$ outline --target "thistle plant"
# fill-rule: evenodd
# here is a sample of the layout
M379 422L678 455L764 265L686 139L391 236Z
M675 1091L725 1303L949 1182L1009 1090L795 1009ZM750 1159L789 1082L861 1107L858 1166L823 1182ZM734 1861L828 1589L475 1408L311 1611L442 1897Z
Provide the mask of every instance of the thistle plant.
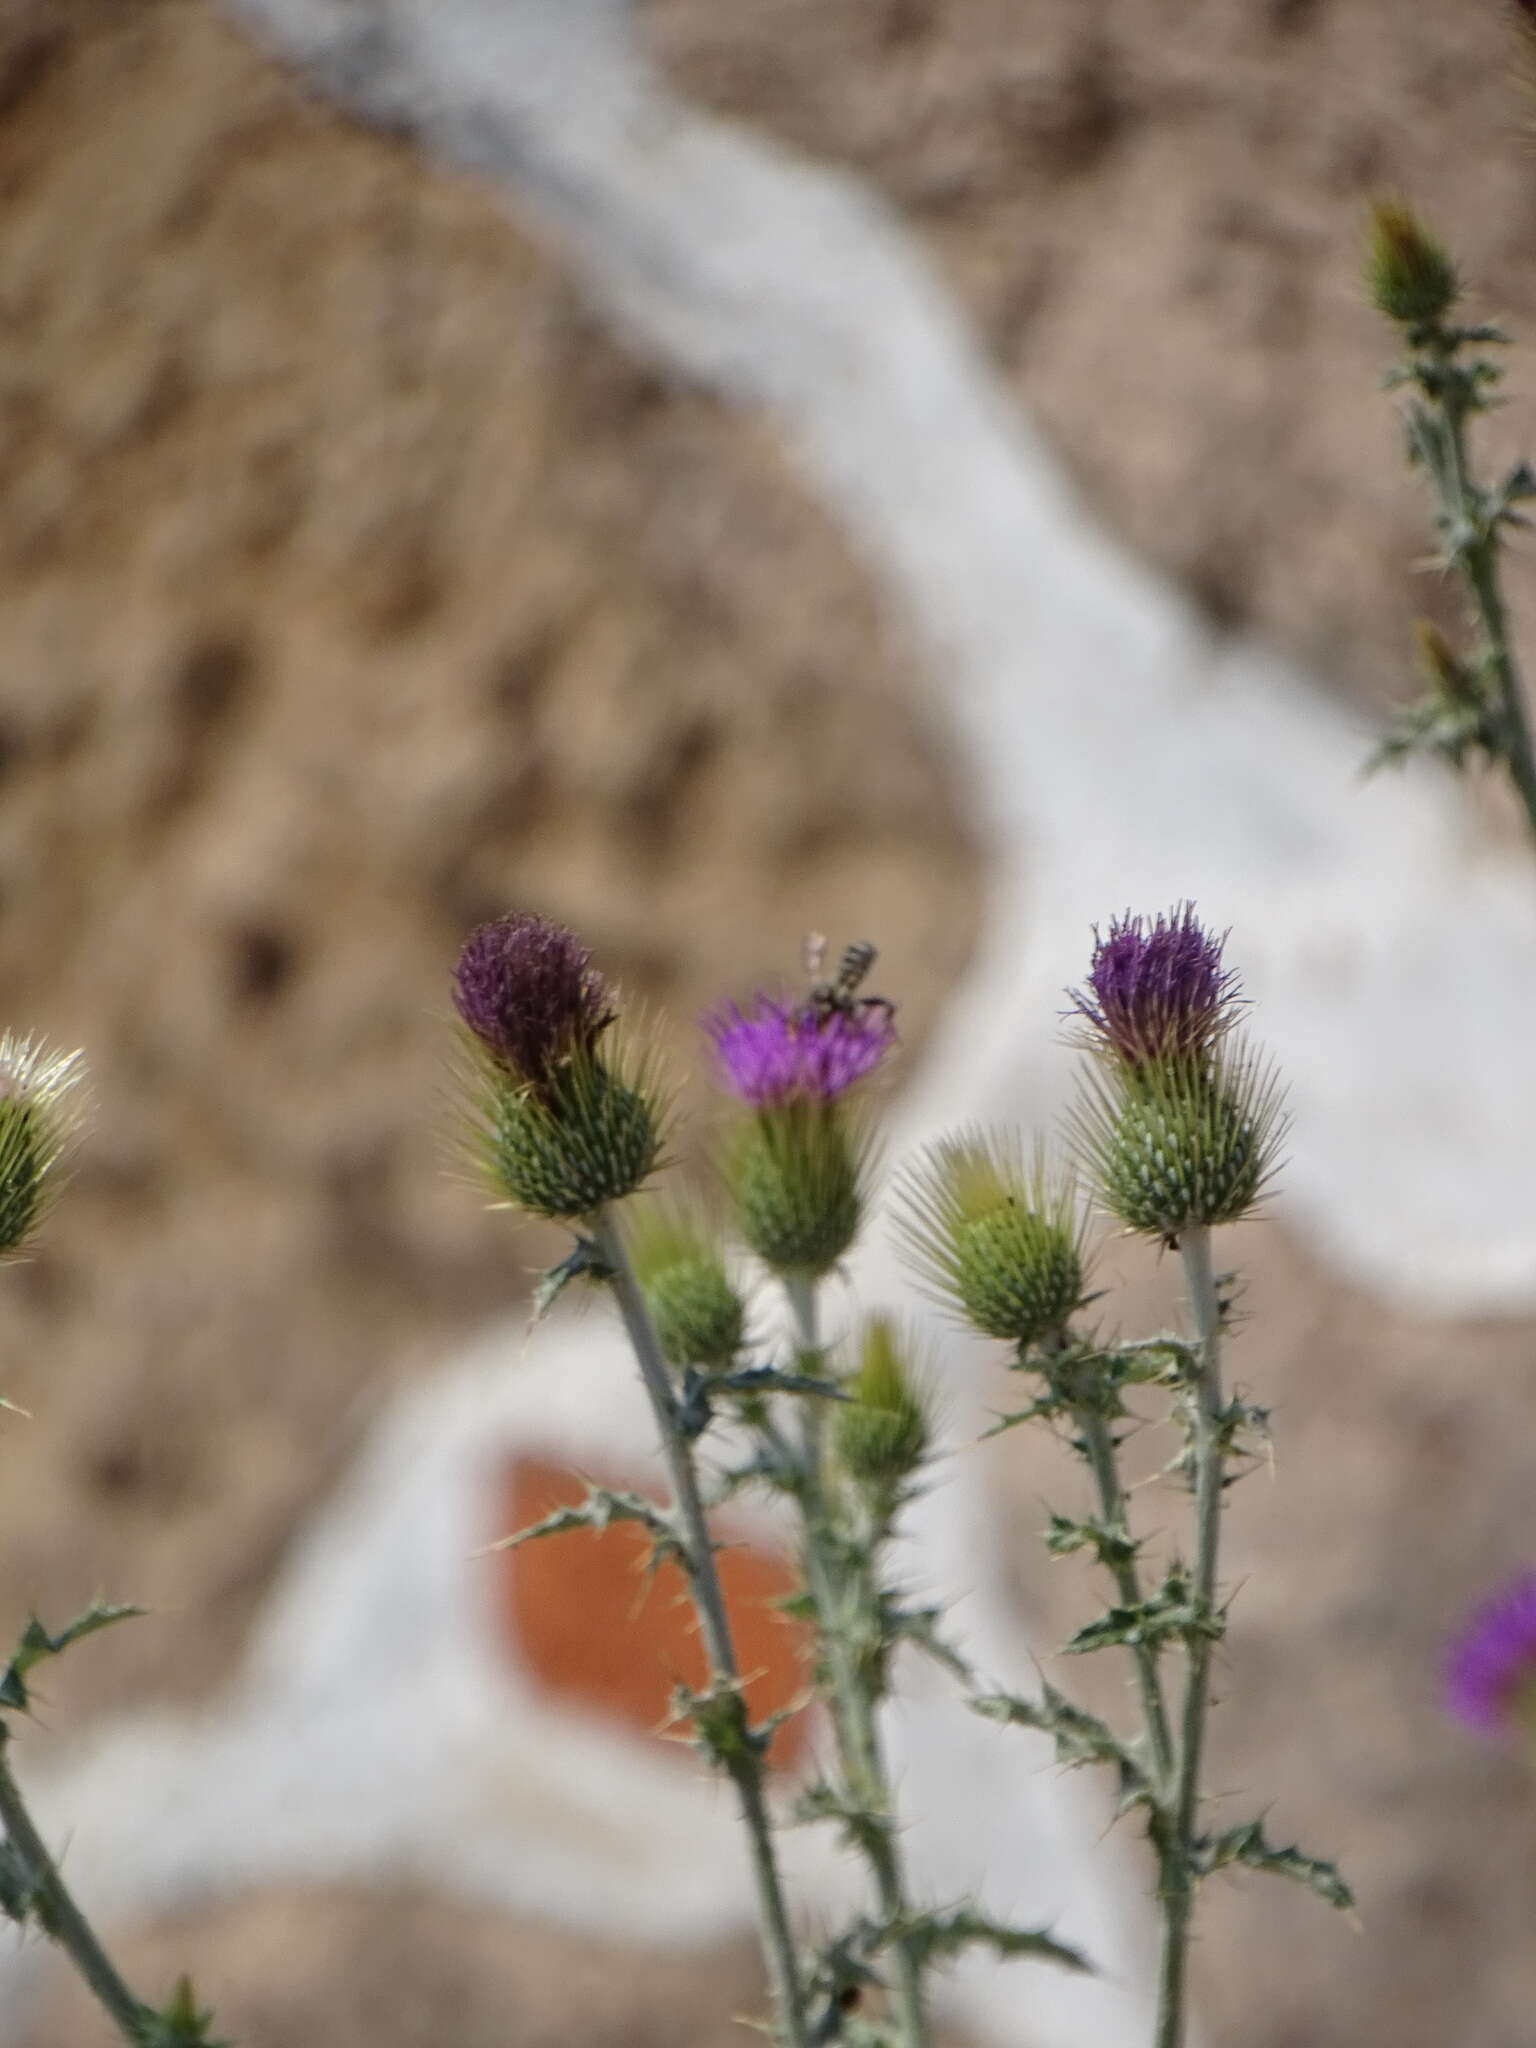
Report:
M1459 768L1479 758L1506 772L1536 838L1536 753L1502 585L1502 557L1511 534L1530 524L1521 507L1536 495L1536 474L1523 459L1489 482L1478 478L1469 437L1472 423L1493 407L1503 372L1495 353L1509 339L1497 326L1455 318L1464 291L1450 253L1404 201L1383 198L1371 209L1366 266L1366 285L1375 306L1397 328L1405 352L1385 382L1406 394L1403 412L1408 464L1423 475L1431 494L1440 568L1458 579L1466 600L1467 634L1459 649L1428 620L1415 627L1424 691L1400 716L1375 756L1374 765L1421 753L1438 755Z
M1050 1734L1063 1764L1103 1763L1116 1772L1120 1812L1141 1814L1154 1858L1162 1936L1154 2048L1180 2048L1188 2031L1187 1961L1199 1883L1232 1862L1301 1880L1338 1907L1351 1899L1334 1866L1269 1842L1258 1819L1214 1833L1206 1826L1201 1785L1213 1655L1227 1625L1218 1569L1221 1514L1228 1486L1264 1435L1264 1413L1226 1391L1222 1369L1232 1281L1214 1272L1211 1231L1252 1212L1272 1176L1283 1125L1275 1079L1240 1034L1243 1000L1218 938L1184 905L1165 916L1118 918L1096 942L1085 987L1068 992L1075 1036L1088 1058L1072 1128L1078 1167L1099 1207L1127 1230L1180 1253L1193 1332L1123 1344L1084 1326L1086 1268L1073 1188L1012 1139L974 1130L938 1145L906 1176L902 1237L921 1280L978 1333L1010 1343L1013 1368L1034 1380L1034 1398L997 1425L1041 1424L1061 1431L1091 1477L1090 1513L1053 1516L1046 1540L1053 1556L1085 1551L1106 1571L1114 1602L1065 1646L1072 1655L1118 1647L1131 1663L1142 1728L1129 1740L1047 1683L1034 1698L998 1691L972 1700L983 1715ZM1177 1549L1150 1585L1120 1462L1124 1441L1143 1419L1127 1402L1136 1390L1161 1397L1183 1443L1169 1470L1193 1497L1188 1557Z
M791 1494L800 1515L804 1577L818 1644L818 1684L825 1694L835 1735L838 1775L813 1787L801 1803L806 1816L832 1818L869 1865L883 1939L892 1943L895 2037L909 2048L924 2048L929 2036L923 1989L923 1956L902 1865L895 1810L877 1727L889 1650L877 1565L905 1485L921 1462L927 1435L889 1329L879 1325L866 1336L858 1405L840 1428L843 1473L828 1467L824 1405L801 1403L799 1444L791 1449L766 1417L761 1422L780 1484ZM743 1111L728 1139L723 1170L740 1234L781 1286L793 1331L797 1374L818 1376L825 1371L817 1285L852 1245L866 1210L869 1146L848 1099L851 1090L876 1070L895 1042L890 1013L884 1004L857 1004L850 989L842 1002L788 1004L760 994L747 1012L733 1005L706 1020L723 1081ZM883 1447L887 1457L880 1512L875 1512L874 1471ZM823 1992L834 1998L846 1991L831 1969ZM905 1450L915 1453L904 1471L888 1461Z
M33 1671L39 1664L65 1653L73 1644L142 1610L96 1604L59 1632L51 1632L33 1616L0 1675L0 1912L21 1930L34 1929L60 1945L122 2039L135 2048L220 2048L211 2035L212 2014L199 2008L190 1980L183 1979L164 2008L151 2006L133 1994L77 1901L32 1817L9 1761L16 1721L31 1712ZM78 1052L62 1054L8 1032L0 1036L0 1259L24 1257L58 1194L81 1119L83 1060Z
M1524 684L1511 636L1502 582L1503 558L1513 536L1531 524L1521 507L1536 495L1536 473L1523 458L1491 482L1480 481L1472 461L1468 425L1495 406L1502 369L1493 352L1509 340L1495 325L1459 325L1451 318L1464 293L1460 273L1450 253L1404 201L1384 199L1371 210L1366 285L1375 306L1402 332L1406 359L1387 377L1388 388L1406 388L1407 459L1430 483L1440 565L1458 576L1467 597L1468 645L1457 649L1435 625L1419 620L1414 629L1427 691L1404 711L1375 758L1393 760L1415 752L1437 753L1462 773L1478 757L1506 772L1536 838L1536 762ZM1529 1733L1536 1690L1536 1577L1527 1572L1481 1606L1451 1645L1446 1674L1447 1708L1465 1725L1483 1734ZM1536 83L1536 12L1523 2L1512 13L1526 87Z
M763 1955L774 1994L776 2035L791 2048L809 2048L804 1992L766 1801L765 1756L770 1732L750 1723L695 1456L696 1428L686 1418L658 1327L625 1244L615 1209L647 1181L660 1155L662 1109L653 1086L604 1043L618 1016L587 949L566 929L536 916L516 914L480 927L463 946L455 977L453 1000L470 1038L468 1105L477 1154L496 1192L510 1205L532 1215L578 1225L574 1248L553 1277L551 1292L581 1274L612 1289L653 1414L671 1499L659 1510L642 1497L593 1488L582 1509L564 1511L512 1541L629 1518L649 1531L656 1558L674 1557L685 1573L709 1663L709 1678L701 1693L680 1692L678 1704L702 1749L733 1783L751 1853Z

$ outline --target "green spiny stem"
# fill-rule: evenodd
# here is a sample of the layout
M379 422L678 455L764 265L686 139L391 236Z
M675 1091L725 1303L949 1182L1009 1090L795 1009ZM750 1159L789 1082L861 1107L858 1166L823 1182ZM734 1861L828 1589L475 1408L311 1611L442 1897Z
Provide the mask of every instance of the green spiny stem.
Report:
M6 1838L27 1871L39 1922L69 1955L81 1977L127 2042L142 2048L145 2027L156 2015L133 1996L64 1882L57 1865L35 1826L8 1763L8 1735L0 1728L0 1819Z
M1102 1520L1107 1527L1129 1536L1129 1521L1111 1425L1097 1409L1085 1405L1075 1411L1087 1459L1096 1481ZM1173 1755L1167 1714L1155 1648L1143 1642L1134 1646L1133 1655L1138 1691L1160 1799L1166 1800L1173 1791ZM1121 1602L1129 1608L1139 1608L1145 1598L1134 1556L1109 1564Z
M672 1506L685 1546L684 1565L713 1675L733 1686L739 1683L739 1668L693 1457L679 1426L675 1398L650 1315L618 1231L605 1210L589 1219L590 1233L609 1272L621 1314L655 1418L672 1495ZM791 2048L810 2048L810 2035L796 1952L765 1799L761 1758L756 1748L746 1748L728 1764L748 1836L758 1900L761 1945L774 1996L781 2039Z
M877 1819L864 1845L881 1914L886 1923L903 1923L909 1918L909 1905L894 1827L894 1807L878 1729L879 1692L869 1679L849 1639L850 1611L874 1606L876 1534L871 1530L856 1584L850 1577L845 1547L836 1542L823 1471L824 1407L818 1399L801 1401L802 1457L799 1494L804 1524L806 1575L829 1668L832 1718L840 1762L850 1797ZM898 1938L893 1945L892 2002L902 2048L927 2048L930 2040L920 1956L913 1941ZM785 1276L785 1290L793 1318L797 1345L807 1371L820 1352L815 1282L801 1276Z
M1499 569L1500 536L1490 517L1482 493L1471 477L1466 444L1466 420L1477 404L1460 381L1447 374L1462 343L1460 335L1441 326L1431 333L1424 347L1434 369L1418 380L1427 400L1438 409L1444 428L1444 461L1424 449L1425 466L1439 501L1443 527L1449 538L1448 555L1466 585L1500 701L1502 754L1532 834L1536 838L1536 758L1522 681L1511 643Z
M1177 1762L1172 1826L1164 1848L1161 1893L1164 1921L1155 2048L1181 2048L1185 2037L1187 1961L1196 1882L1195 1861L1200 1792L1200 1778L1214 1641L1202 1629L1190 1641ZM1195 1600L1202 1616L1215 1613L1223 1482L1224 1449L1221 1425L1221 1310L1212 1271L1209 1227L1187 1228L1179 1237L1187 1291L1199 1346L1200 1374L1192 1392L1192 1440L1195 1464Z

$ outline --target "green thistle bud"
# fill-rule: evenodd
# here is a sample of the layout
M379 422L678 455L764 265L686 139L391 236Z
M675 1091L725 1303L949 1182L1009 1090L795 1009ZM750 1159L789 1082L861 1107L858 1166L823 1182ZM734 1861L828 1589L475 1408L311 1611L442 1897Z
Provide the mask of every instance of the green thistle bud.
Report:
M1191 1057L1108 1079L1099 1071L1089 1078L1075 1117L1075 1131L1084 1166L1104 1207L1134 1231L1172 1240L1184 1229L1234 1222L1254 1209L1273 1174L1284 1123L1274 1076L1231 1047L1216 1055Z
M903 1358L891 1319L873 1316L864 1329L858 1373L844 1386L852 1400L836 1405L835 1444L842 1465L854 1481L872 1492L884 1494L898 1488L922 1463L931 1436L928 1408Z
M1384 315L1404 326L1428 325L1443 317L1460 294L1460 284L1454 264L1445 247L1431 235L1406 203L1393 197L1375 200L1370 211L1366 265L1366 284L1373 302Z
M644 1183L656 1166L661 1142L657 1121L644 1087L632 1085L595 1055L577 1052L556 1075L538 1088L518 1082L494 1067L484 1072L482 1152L492 1182L512 1205L556 1222L578 1219L631 1194Z
M746 1245L777 1273L817 1278L829 1271L852 1245L862 1218L867 1148L853 1133L846 1113L837 1102L798 1097L760 1110L742 1123L731 1139L725 1159L725 1176L735 1203L738 1228Z
M60 1185L60 1168L79 1123L79 1098L74 1093L84 1074L81 1054L54 1055L39 1043L6 1033L0 1037L0 1258L20 1252L35 1232Z
M731 1280L717 1240L701 1214L662 1203L645 1203L629 1221L625 1240L638 1281L646 1297L664 1356L673 1367L725 1371L733 1365L745 1342L745 1307Z
M938 1144L906 1179L900 1232L930 1288L957 1307L965 1319L980 1333L1024 1346L1060 1330L1083 1300L1084 1262L1074 1194L1070 1184L1050 1185L1039 1154L1027 1165L1017 1141L976 1130Z

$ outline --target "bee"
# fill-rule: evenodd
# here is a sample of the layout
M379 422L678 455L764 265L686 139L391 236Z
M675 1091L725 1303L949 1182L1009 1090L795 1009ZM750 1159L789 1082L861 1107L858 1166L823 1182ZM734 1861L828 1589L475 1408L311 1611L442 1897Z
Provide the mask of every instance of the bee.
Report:
M852 1018L869 1009L883 1010L887 1023L895 1016L896 1005L884 996L858 994L878 955L877 947L868 940L854 941L844 948L835 974L830 978L820 976L827 941L821 934L811 934L807 941L804 954L806 970L811 979L808 1006L819 1022L824 1023L836 1014Z

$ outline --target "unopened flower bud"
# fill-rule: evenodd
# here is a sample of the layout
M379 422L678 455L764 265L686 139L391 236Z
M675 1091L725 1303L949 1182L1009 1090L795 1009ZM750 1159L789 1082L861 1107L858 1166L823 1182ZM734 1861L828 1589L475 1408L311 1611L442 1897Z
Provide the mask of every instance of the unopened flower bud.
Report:
M1432 324L1447 312L1459 295L1460 286L1454 263L1444 246L1429 233L1407 203L1393 197L1375 200L1370 213L1366 267L1367 290L1378 309L1395 322L1409 327Z
M851 1399L836 1406L835 1440L840 1462L856 1483L886 1497L914 1473L926 1454L930 1433L929 1414L903 1355L895 1330L889 1318L873 1317L864 1328L858 1373L844 1386Z
M677 1369L693 1366L706 1371L726 1371L733 1365L745 1341L745 1307L729 1275L719 1244L701 1216L662 1203L646 1203L631 1221L625 1237L631 1261L650 1310L664 1357Z
M1027 1165L1016 1142L976 1131L939 1143L907 1178L900 1231L925 1280L980 1333L1027 1347L1060 1330L1081 1303L1084 1281L1082 1245L1073 1192L1068 1184L1051 1185L1040 1157Z
M60 1184L62 1162L79 1123L79 1098L75 1092L84 1075L81 1054L54 1054L41 1044L6 1033L0 1037L0 1258L21 1251L33 1236Z

